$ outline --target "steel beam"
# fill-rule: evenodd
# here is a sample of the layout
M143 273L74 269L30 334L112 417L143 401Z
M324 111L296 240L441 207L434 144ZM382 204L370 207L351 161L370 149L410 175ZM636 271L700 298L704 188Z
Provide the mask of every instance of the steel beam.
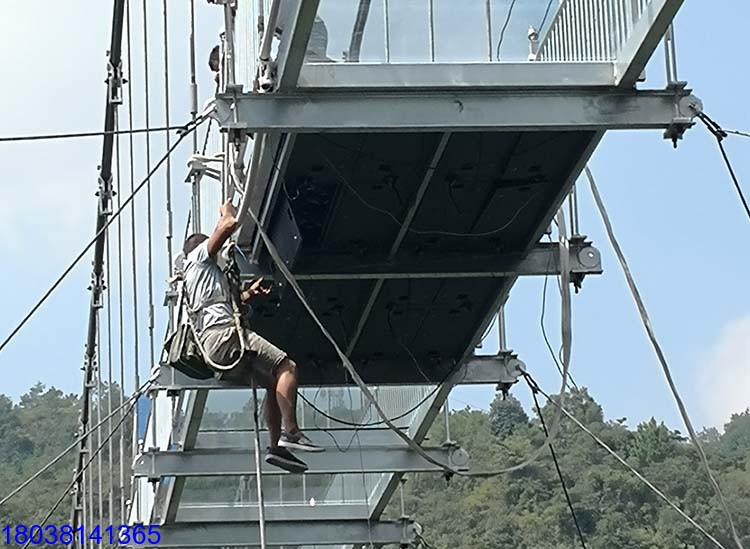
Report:
M504 63L409 63L387 64L352 63L325 63L307 64L302 67L298 84L298 90L349 90L357 93L365 90L408 89L481 89L536 88L603 87L615 85L614 66L613 62L569 63L552 62L518 63Z
M520 91L496 92L451 90L447 91L377 92L360 93L342 92L326 92L302 94L246 94L235 96L218 96L216 117L223 128L259 132L317 133L321 132L458 131L600 130L617 129L664 129L672 125L675 117L691 119L694 115L689 106L698 100L687 93L677 98L673 91L638 91L632 90L610 91Z
M368 506L363 503L299 503L295 504L283 503L265 503L265 519L270 522L291 521L307 522L312 521L335 521L368 520ZM181 505L177 515L177 523L243 522L255 522L259 520L258 505L245 504L197 504Z
M416 542L418 525L411 522L374 522L349 520L347 521L315 521L303 522L295 521L269 522L266 526L266 539L268 546L276 547L283 546L348 545L371 544L376 546L391 544L409 546ZM161 539L158 544L145 544L138 547L170 548L183 549L198 547L259 547L259 525L255 523L223 522L225 523L200 523L164 526L160 528Z
M385 428L344 429L331 428L325 430L306 428L305 433L313 439L316 443L327 450L337 451L337 448L358 447L365 448L395 446L403 445L403 442L392 430ZM203 431L199 432L195 447L197 449L236 449L253 450L253 433L252 429ZM268 431L261 431L261 445L268 445Z
M295 275L298 280L335 280L433 278L500 278L514 276L536 276L560 274L559 255L556 244L540 243L523 259L517 254L495 254L423 253L405 257L401 255L395 260L389 260L385 254L367 254L355 257L341 254L328 254L313 258L299 258L294 267ZM580 241L571 243L570 253L571 273L575 275L602 274L601 255L590 243Z
M133 466L134 477L144 477L154 480L165 477L187 477L255 475L255 458L252 452L245 450L214 449L210 450L171 451L153 451L145 452L137 457ZM323 452L305 454L304 459L310 468L305 474L353 474L395 472L443 472L442 468L428 462L407 447L395 448L371 448L360 453L355 446L352 452ZM425 448L426 452L434 459L455 469L468 469L468 455L463 449L456 447L448 448ZM262 475L288 475L286 471L262 462L261 465Z
M314 21L317 13L320 0L285 0L288 4L285 8L290 15L291 21L284 22L284 29L279 46L276 60L277 70L276 81L278 90L287 91L297 86L297 83L307 50Z
M203 387L182 396L186 399L186 407L184 421L176 438L170 442L180 449L191 449L195 444L205 409L208 393ZM166 523L174 521L184 488L184 478L175 478L168 482L161 482L157 488L154 507L152 511L152 521ZM164 372L174 382L177 378L177 374L182 375L175 370Z
M385 359L352 359L353 364L368 385L380 386L393 385L409 385L442 384L454 372L458 373L457 383L463 385L514 383L526 366L510 351L506 351L494 356L474 356L458 368L453 360L445 358L441 359L425 360L422 365L422 369L427 379L415 369L410 357L401 360ZM248 386L213 378L205 380L194 379L168 367L163 367L155 386L160 389L174 390L195 389L228 389L248 388ZM306 367L305 363L300 363L299 380L301 386L342 386L347 385L341 373L343 371L340 362L332 359L331 361L317 361L315 367Z
M685 0L652 0L646 4L643 13L634 26L626 43L618 54L615 66L616 85L623 87L633 87L636 83L676 15Z
M396 237L388 253L387 260L392 260L396 255L418 211L424 196L443 155L452 134L445 132L441 137L426 169L421 182L414 196L409 209L406 214ZM379 278L374 284L367 302L359 319L354 333L347 343L346 354L350 355L354 350L369 319L370 315L384 284L384 278Z

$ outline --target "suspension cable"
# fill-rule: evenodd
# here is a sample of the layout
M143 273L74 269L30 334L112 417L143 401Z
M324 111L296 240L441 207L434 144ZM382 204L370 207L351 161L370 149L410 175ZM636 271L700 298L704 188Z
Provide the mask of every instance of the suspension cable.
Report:
M47 522L57 509L65 498L69 496L70 491L86 472L91 464L97 457L104 447L101 444L93 453L89 459L84 463L80 471L77 471L73 480L66 487L62 494L45 515L43 519L39 523L40 527L43 529ZM105 443L114 435L116 430L119 430L130 413L137 406L137 399L131 403L129 408L125 415L115 426L115 431L111 431L108 435ZM27 549L32 542L31 536L22 549ZM154 381L149 380L149 385Z
M24 136L6 136L0 137L0 143L37 141L44 140L55 140L81 138L101 137L150 133L159 133L180 130L182 126L161 126L163 127L144 128L121 130L82 132L47 134L26 135Z
M582 548L586 549L584 537L573 506L572 501L559 464L556 453L552 444L549 447L551 456L553 460L556 471L561 484L562 490L572 517ZM526 380L531 392L535 407L538 416L545 436L549 436L549 434L539 401L537 395L538 387L532 384L527 376Z
M723 141L730 133L750 138L750 134L733 130L728 131L723 129L719 124L704 113L694 108L696 115L709 131L716 139L721 155L729 173L742 205L749 220L750 220L750 205L743 191L725 148Z
M0 507L6 503L26 487L37 479L71 452L84 437L89 436L95 431L95 429L105 422L109 421L113 416L118 414L129 405L133 396L119 406L111 413L102 419L102 423L98 423L90 428L85 432L80 434L74 441L54 458L39 470L13 490L6 496L0 500Z
M97 420L100 424L96 432L97 445L102 445L102 432L101 423L103 399L102 369L101 336L101 327L99 324L97 338L97 349L99 350L98 359L96 367L97 376L96 399L96 414ZM97 474L98 504L97 508L98 514L98 524L104 524L103 515L103 466L104 466L102 453L98 454L95 471ZM108 278L105 278L105 284L109 283ZM109 292L107 292L107 300L109 300Z
M190 86L189 85L190 104L190 111L191 117L194 121L198 112L198 85L196 75L196 25L195 0L190 0L189 5L189 25L190 29L189 42ZM200 215L200 191L198 183L199 179L198 175L194 173L191 179L191 187L192 191L191 196L192 202L190 211L194 212L193 221L193 232L198 232ZM198 150L198 135L196 132L193 136L193 154L197 154ZM207 131L207 135L210 130L210 125Z
M168 278L171 279L173 274L173 221L172 198L171 162L168 158L166 166L166 185L165 196L166 218L166 235L167 255L168 267L167 265ZM163 0L163 33L164 67L165 125L170 126L170 82L169 78L168 13L167 0ZM170 146L170 133L165 134L166 149L168 150ZM171 314L169 328L171 331L171 319Z
M132 282L133 323L134 369L133 376L135 388L140 385L140 352L138 286L137 255L137 242L136 238L137 220L135 204L133 201L130 208L131 220L131 255L130 262ZM133 124L133 89L132 38L131 7L130 0L127 0L127 53L129 78L128 95L128 116L130 128ZM136 406L134 413L130 445L131 459L137 454L137 432L139 411ZM134 154L134 142L132 134L129 138L129 154L130 188L132 194L134 190L135 165ZM123 519L126 508L123 504ZM122 500L125 499L123 486Z
M112 277L112 254L111 250L110 233L108 230L108 236L106 244L106 279L107 283L106 298L106 315L107 343L107 415L111 414L113 405L112 396L112 390L114 381L113 372L113 347L112 312L112 290L113 286ZM113 516L113 496L114 492L113 479L113 472L114 462L113 458L114 442L111 438L108 444L108 458L107 517L111 524L114 521ZM115 145L117 186L119 186L120 169L119 162L119 136ZM112 426L111 419L108 423L108 427L111 432ZM117 115L114 125L118 125ZM113 192L117 192L114 184L113 186Z
M93 408L94 395L96 395L99 418L101 406L101 331L99 314L106 286L104 267L107 229L111 223L112 197L112 164L115 139L114 135L117 110L121 102L122 68L122 46L125 0L118 0L114 2L111 24L111 35L108 56L108 72L104 121L104 129L107 133L102 140L101 161L99 167L96 220L96 234L91 243L94 248L90 288L90 303L87 324L83 371L81 406L78 424L78 431L87 431ZM88 519L92 523L95 515L93 503L93 471L89 470L82 483L82 464L89 454L90 442L88 436L79 441L74 477L71 506L71 523L74 530ZM97 483L100 487L102 460L98 457L95 467L100 469ZM97 429L97 442L101 443L101 429ZM86 503L86 491L88 489L88 502Z
M121 207L113 213L103 227L97 232L95 236L55 281L19 323L3 341L0 345L1 352L15 336L77 265L80 261L93 246L98 238L118 217L127 205L131 203L136 195L146 184L166 159L177 147L185 137L194 131L206 118L205 114L197 119L197 125L188 128L181 134L179 138L164 157L154 166L147 176L139 185L135 187L131 195L123 202Z
M118 359L119 371L119 402L123 403L125 392L124 329L124 311L123 300L124 296L123 281L123 245L122 218L118 217L116 226L117 244L117 268L118 290L117 310L118 326L118 347L119 355ZM119 474L118 478L119 490L119 518L121 524L124 519L125 511L124 488L124 452L125 430L121 429L118 433ZM117 167L116 208L121 209L121 195L123 188L121 173L121 156L122 150L120 140L118 135L117 140ZM120 418L124 417L121 409ZM119 128L119 113L117 123Z
M710 466L703 447L690 419L688 412L675 383L665 355L657 338L643 300L635 282L623 252L615 235L607 212L590 168L586 167L585 171L589 182L592 194L606 230L610 242L625 276L631 294L635 302L644 327L654 350L657 356L671 393L677 405L681 417L688 431L691 440L696 449L703 467L730 527L734 541L738 549L744 549L735 525L731 512L718 483L715 478Z
M155 364L154 310L153 254L153 210L152 206L153 196L151 181L147 185L146 201L147 217L147 269L148 323L149 353L149 369ZM143 39L144 67L145 123L145 128L150 128L150 80L149 57L148 24L148 0L143 0L142 5ZM151 161L151 144L150 133L145 133L146 155L146 168L150 171ZM136 409L136 417L140 412Z

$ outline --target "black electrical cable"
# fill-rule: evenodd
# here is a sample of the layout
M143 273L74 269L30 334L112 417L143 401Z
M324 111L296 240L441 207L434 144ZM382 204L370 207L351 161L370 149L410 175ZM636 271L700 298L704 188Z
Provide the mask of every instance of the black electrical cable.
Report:
M583 549L586 549L584 537L579 523L560 467L558 461L556 453L552 444L549 444L549 448L562 489L576 529ZM525 375L525 379L531 391L537 413L545 436L549 438L549 433L543 416L541 407L537 398L538 388L531 382L529 377Z
M539 386L530 374L526 373L524 376L527 382L532 384L539 393L544 396L548 403L559 410L576 426L593 439L595 443L605 450L610 456L614 458L623 466L627 469L639 480L647 486L650 490L699 531L719 549L726 549L726 547L722 544L703 527L687 514L672 500L617 453L599 437L574 416L562 405L543 390Z
M55 140L73 138L79 138L98 137L110 135L138 134L160 132L165 132L184 129L184 126L162 126L164 127L132 129L108 131L82 132L50 134L27 135L23 136L8 136L0 137L0 143L15 142L23 142L47 140Z
M721 154L732 180L741 202L748 218L750 221L750 205L743 191L725 148L723 142L730 132L726 131L716 122L703 112L696 111L696 114L699 119L715 137ZM732 130L732 134L750 137L750 135L743 132Z
M542 20L538 28L538 32L542 32L544 25L545 25L551 10L552 5L554 2L554 0L549 0Z
M356 428L363 428L374 427L386 424L385 420L363 423L358 423L345 420L330 415L318 407L301 393L298 393L301 399L305 402L316 412L325 418L340 424ZM449 377L448 375L441 383L437 385L421 400L411 408L395 417L389 418L389 422L394 422L405 417L414 412L432 397L442 386Z
M750 133L736 130L723 130L728 134L729 134L750 138Z
M186 137L196 129L206 118L205 115L196 119L196 123L192 124L188 127L182 126L183 131L181 131L177 140L162 158L152 169L144 180L138 185L130 196L122 202L120 208L113 213L104 225L67 268L63 272L37 302L20 322L0 344L0 350L1 352L29 320L70 273L96 242L99 237L119 216L128 204L134 199L136 195L146 184L181 142Z
M499 62L500 56L501 47L503 43L505 37L505 33L509 25L515 5L518 0L511 0L508 10L507 15L502 28L501 31L496 50L496 58Z
M747 199L744 194L724 146L722 140L717 140L718 145L722 156L731 177L736 190L749 220L750 220L750 206Z

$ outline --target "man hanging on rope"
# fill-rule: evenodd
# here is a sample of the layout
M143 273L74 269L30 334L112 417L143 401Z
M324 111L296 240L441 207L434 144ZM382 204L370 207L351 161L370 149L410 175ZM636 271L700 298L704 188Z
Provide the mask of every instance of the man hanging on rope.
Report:
M224 377L250 384L254 380L267 389L266 413L270 442L265 461L288 471L298 473L306 471L307 465L291 453L289 449L315 452L323 450L304 435L299 428L296 417L297 377L297 366L284 352L253 331L236 323L228 279L217 263L216 259L222 247L236 229L236 208L228 201L220 209L220 219L212 235L193 234L185 242L183 249L185 255L184 272L186 294L196 332L207 357L217 365L229 365L237 361L236 366L227 372L222 372ZM240 295L243 303L259 295L267 295L271 291L261 285L262 279L258 279ZM240 343L238 331L244 339L244 345Z

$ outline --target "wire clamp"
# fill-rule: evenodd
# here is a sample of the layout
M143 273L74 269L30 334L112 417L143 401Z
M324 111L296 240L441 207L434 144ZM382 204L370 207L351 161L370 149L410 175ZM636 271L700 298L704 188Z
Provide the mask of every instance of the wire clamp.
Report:
M108 217L112 214L112 198L114 194L112 183L112 177L110 176L106 181L100 176L98 179L99 188L95 195L99 198L99 214Z
M123 77L122 64L120 63L116 66L112 65L112 63L108 61L107 70L108 74L106 82L108 89L108 95L107 95L109 104L116 105L122 105L123 103L122 86L125 81Z

